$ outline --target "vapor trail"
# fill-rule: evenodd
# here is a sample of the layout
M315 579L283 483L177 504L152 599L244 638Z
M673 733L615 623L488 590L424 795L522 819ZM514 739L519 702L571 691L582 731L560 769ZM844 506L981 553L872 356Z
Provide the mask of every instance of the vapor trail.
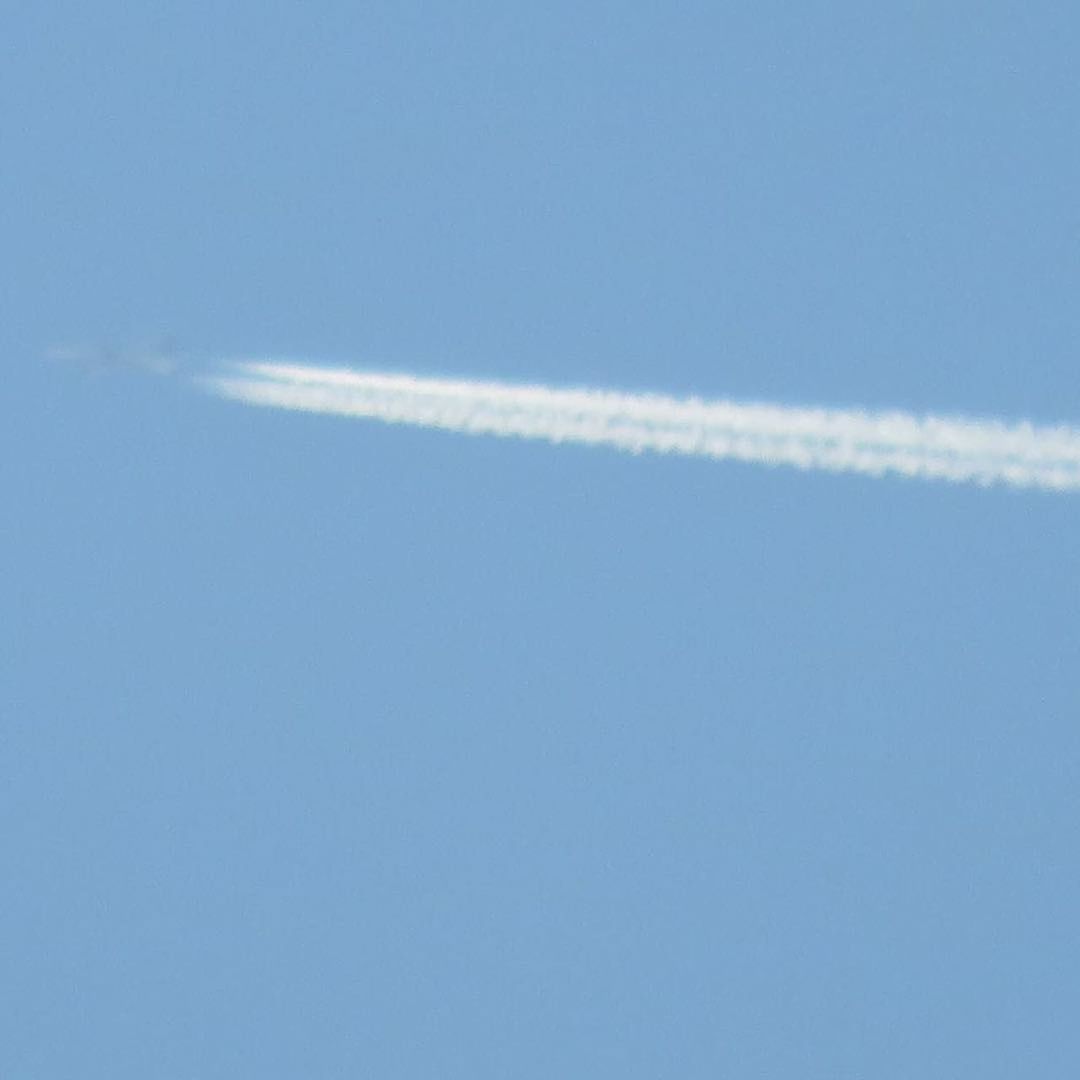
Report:
M227 374L205 380L217 394L247 403L373 419L455 431L610 446L631 452L656 451L874 475L891 474L1062 491L1080 490L1080 429L983 420L826 409L675 398L664 396L376 373L275 362L243 362Z

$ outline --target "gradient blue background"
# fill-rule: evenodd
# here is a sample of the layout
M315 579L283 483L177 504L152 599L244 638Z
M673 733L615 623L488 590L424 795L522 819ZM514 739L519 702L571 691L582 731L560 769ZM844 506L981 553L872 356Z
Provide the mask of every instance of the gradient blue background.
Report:
M0 335L6 380L0 401L0 864L0 1075L13 1078L454 1077L1039 1077L1078 1073L1080 766L1080 498L828 475L466 437L246 408L200 394L187 377L225 355L290 357L431 372L818 403L1080 421L1079 13L1073 3L124 3L6 4L0 58ZM179 377L93 376L38 361L49 344L141 342L167 331L191 354Z

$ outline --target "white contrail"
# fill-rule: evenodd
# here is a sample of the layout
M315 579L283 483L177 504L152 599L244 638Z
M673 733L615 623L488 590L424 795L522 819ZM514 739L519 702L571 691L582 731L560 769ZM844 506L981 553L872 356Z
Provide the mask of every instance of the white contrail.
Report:
M664 396L376 373L278 362L242 362L231 373L204 380L216 393L248 403L382 420L457 431L612 446L630 452L657 451L876 475L895 473L909 476L1064 491L1080 490L1080 429L971 419L811 408L674 398Z

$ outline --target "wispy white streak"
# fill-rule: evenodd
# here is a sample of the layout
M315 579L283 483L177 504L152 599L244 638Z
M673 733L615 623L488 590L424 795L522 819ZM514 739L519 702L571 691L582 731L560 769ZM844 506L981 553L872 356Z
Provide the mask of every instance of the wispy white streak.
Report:
M1030 424L930 416L922 418L900 412L879 413L677 398L655 395L422 377L273 362L244 362L231 373L207 380L216 393L248 403L402 423L444 430L610 446L631 452L654 451L877 475L886 473L1061 491L1080 490L1080 430L1069 427L1037 427Z

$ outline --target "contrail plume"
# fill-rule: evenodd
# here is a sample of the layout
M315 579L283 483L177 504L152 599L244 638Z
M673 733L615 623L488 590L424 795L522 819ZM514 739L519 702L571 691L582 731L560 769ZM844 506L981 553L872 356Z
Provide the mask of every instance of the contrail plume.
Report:
M205 380L214 392L242 402L466 432L608 446L635 453L654 451L881 476L887 474L1063 491L1080 490L1080 429L974 419L911 415L901 412L870 412L675 398L666 396L376 373L278 362L242 362L227 374Z

